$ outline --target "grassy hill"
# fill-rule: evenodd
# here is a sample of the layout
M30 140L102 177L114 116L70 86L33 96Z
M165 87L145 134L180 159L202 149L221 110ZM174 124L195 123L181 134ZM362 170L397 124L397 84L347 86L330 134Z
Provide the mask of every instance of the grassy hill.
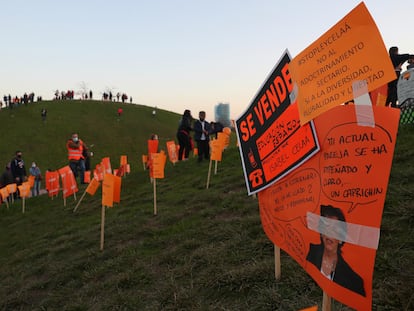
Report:
M154 119L151 115L151 108L124 104L124 115L118 119L116 112L119 104L94 102L46 102L16 109L0 111L0 121L2 125L2 143L0 147L0 164L9 161L16 149L21 149L26 162L36 160L41 168L58 168L66 164L65 142L72 131L77 131L86 142L95 145L93 164L105 156L110 156L114 167L118 163L120 154L127 154L132 168L132 173L123 179L121 203L106 211L105 250L99 251L100 219L100 195L85 197L77 212L72 212L76 202L70 197L65 208L61 197L52 200L45 196L28 199L25 214L21 213L21 202L16 202L8 211L4 205L0 206L0 310L296 310L322 303L322 292L298 264L282 251L282 279L275 282L273 246L261 229L257 200L247 196L238 151L233 137L230 147L224 154L216 175L211 175L210 189L206 189L208 162L198 163L194 159L174 165L167 163L165 179L157 180L157 198L158 216L153 216L153 187L141 163L141 154L146 151L146 141L151 133L157 132L161 139L161 144L174 137L179 115L165 111L159 111ZM373 310L414 310L414 267L413 219L414 209L413 126L405 126L400 128L384 213L380 243L377 255L374 275ZM39 112L43 106L49 111L46 123L42 123ZM334 310L349 310L342 305L334 302Z

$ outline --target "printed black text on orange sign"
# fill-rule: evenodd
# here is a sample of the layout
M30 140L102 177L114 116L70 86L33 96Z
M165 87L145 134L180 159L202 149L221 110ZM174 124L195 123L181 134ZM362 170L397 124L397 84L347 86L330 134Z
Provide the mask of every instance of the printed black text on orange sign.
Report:
M287 62L281 70L281 75L276 76L269 86L262 94L253 109L255 114L249 113L246 118L240 122L240 132L242 133L241 137L243 141L247 141L256 134L256 129L255 118L261 126L276 112L278 107L286 100L289 94L293 90L293 86Z

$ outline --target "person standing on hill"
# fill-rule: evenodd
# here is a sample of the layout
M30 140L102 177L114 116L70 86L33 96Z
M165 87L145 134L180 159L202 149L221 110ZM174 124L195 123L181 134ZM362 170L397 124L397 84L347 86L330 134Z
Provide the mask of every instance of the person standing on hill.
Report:
M24 161L22 158L22 153L19 149L15 154L15 158L11 161L11 170L13 177L14 181L17 185L18 186L22 184L27 178L26 170ZM16 197L19 197L18 190L17 193Z
M40 169L36 164L35 162L32 162L32 165L30 169L29 168L30 175L34 176L34 184L32 190L32 197L37 196L40 194L40 187L42 178Z
M407 61L410 59L414 59L414 55L408 54L399 54L399 50L398 47L394 46L389 49L389 55L395 71L397 78L394 80L388 83L388 94L386 104L388 107L389 105L392 107L397 107L397 103L396 105L398 99L397 90L398 79L400 75L402 69L402 65Z
M210 128L210 123L205 120L206 113L204 111L200 111L199 114L199 120L196 121L194 125L194 140L196 141L198 150L198 162L201 162L203 160L203 156L207 161L209 158L209 152L210 154L209 145L209 138L211 127Z
M84 185L84 174L86 169L85 166L85 156L84 156L88 149L85 143L79 138L77 133L73 133L71 139L67 140L66 146L68 151L68 155L69 165L76 179L78 175L78 169L80 173L80 183Z
M190 149L191 151L190 131L192 131L193 130L192 125L192 121L193 119L191 115L191 111L189 110L185 110L181 119L179 123L179 126L177 132L177 137L179 144L180 148L179 149L178 160L180 161L184 160L188 160Z

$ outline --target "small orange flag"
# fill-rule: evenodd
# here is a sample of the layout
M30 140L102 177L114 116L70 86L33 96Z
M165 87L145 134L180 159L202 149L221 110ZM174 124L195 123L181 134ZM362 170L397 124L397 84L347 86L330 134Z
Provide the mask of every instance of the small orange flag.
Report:
M46 189L48 192L49 197L57 196L59 192L60 188L59 179L59 173L56 171L46 171L45 177L46 183Z
M102 205L105 206L109 207L113 207L113 203L114 185L114 175L110 174L105 174L103 179L102 188Z
M0 189L0 194L2 198L3 201L6 201L7 197L8 199L9 193L7 186L4 187Z
M20 197L25 198L29 197L30 193L30 186L29 182L25 182L21 184L23 185L18 186L19 192Z
M31 175L28 177L28 181L31 189L34 185L35 179L35 176L34 175Z
M164 170L166 161L166 157L165 153L161 152L162 153L153 153L152 156L153 168L152 171L153 178L164 178Z
M120 176L114 176L113 178L114 182L113 195L113 201L116 203L120 203L121 184L121 182L122 180Z
M178 162L178 157L177 148L174 141L167 141L166 144L168 154L170 162L174 163Z
M91 177L91 172L89 171L85 171L84 174L84 182L86 183L90 183Z
M120 166L126 165L128 163L127 160L127 156L125 155L121 155L120 160Z
M223 143L221 140L217 139L215 140L210 141L211 152L210 159L212 160L221 161L222 159Z
M106 157L101 160L101 164L103 165L105 169L105 173L111 174L112 172L111 164L110 162L110 158L108 157Z
M17 190L17 184L15 183L11 183L13 184L9 184L6 186L8 190L9 194L15 193Z
M65 198L77 192L78 192L77 184L72 171L70 167L68 165L58 170L62 180L63 192L63 197Z
M95 194L100 185L100 183L97 179L93 178L89 184L85 191L92 196Z

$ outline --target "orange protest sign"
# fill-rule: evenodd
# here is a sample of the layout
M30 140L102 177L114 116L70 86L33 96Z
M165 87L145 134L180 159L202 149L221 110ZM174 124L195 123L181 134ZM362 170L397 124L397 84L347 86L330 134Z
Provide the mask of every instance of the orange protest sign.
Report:
M311 307L299 310L300 311L318 311L318 306L315 306Z
M195 147L193 149L193 155L196 156L198 155L198 149L199 148Z
M121 187L122 180L121 177L118 176L114 176L114 184L113 201L116 203L120 203Z
M59 179L59 173L56 171L46 171L45 178L46 184L46 188L48 192L49 197L57 196L59 192L60 188Z
M171 163L175 163L178 162L178 158L177 147L176 148L175 143L173 140L165 142L167 146L168 158L169 158Z
M0 194L2 198L2 201L6 201L7 197L8 199L9 193L7 186L4 187L0 189Z
M373 90L396 78L395 72L379 31L372 17L362 1L358 6L307 48L295 57L289 64L289 68L293 81L298 86L297 100L299 107L301 125L304 124L322 113L355 97L353 93L353 84L365 80L368 84L368 92Z
M131 171L130 164L126 164L125 169L125 171L128 175Z
M104 177L105 172L105 168L104 165L101 164L97 164L95 167L94 174L94 178L98 180L98 181L102 181Z
M228 132L224 132L224 128L222 132L217 133L217 139L221 141L223 146L223 149L225 149L229 146L230 140L230 136ZM228 129L230 128L225 128Z
M71 195L77 192L78 192L77 184L72 171L69 166L66 166L58 170L60 177L61 175L63 190L63 198L66 198Z
M89 184L85 191L92 196L95 194L100 185L100 183L97 179L93 178Z
M23 185L18 186L19 192L20 197L25 198L29 197L30 195L30 186L29 182L25 182L21 184Z
M314 122L321 150L317 154L280 180L258 193L261 220L264 231L273 243L284 250L304 268L328 296L359 310L371 310L372 298L372 281L376 251L379 241L382 214L394 150L399 119L399 110L374 105L375 127L359 126L356 119L354 104L334 108L317 117ZM323 255L330 253L330 257Z
M159 152L161 153L152 153L152 172L153 170L152 177L155 178L164 178L164 170L166 161L166 157L165 153Z
M102 157L101 164L103 165L104 169L104 173L111 174L112 172L111 164L110 162L110 158L108 157L104 157L103 159Z
M9 194L16 193L17 191L17 184L15 183L11 183L13 184L9 184L6 186L8 190Z
M155 139L151 139L147 141L148 147L148 154L155 153L157 153L158 152L159 140Z
M221 161L222 159L223 145L223 141L218 139L214 140L211 140L210 143L211 152L210 156L210 160Z
M265 188L280 179L308 159L319 150L316 139L316 134L311 123L300 127L299 114L296 104L290 102L289 94L293 88L289 68L290 58L286 50L272 72L259 91L246 111L236 122L236 127L246 184L249 194L255 193Z
M126 165L128 163L127 160L127 156L125 155L121 155L120 160L120 166Z
M28 177L28 181L31 189L34 185L35 179L35 176L34 175L31 175Z
M90 183L91 179L91 171L85 171L84 174L84 182L86 183Z
M110 174L105 174L103 179L102 188L102 206L113 207L114 197L114 175Z

